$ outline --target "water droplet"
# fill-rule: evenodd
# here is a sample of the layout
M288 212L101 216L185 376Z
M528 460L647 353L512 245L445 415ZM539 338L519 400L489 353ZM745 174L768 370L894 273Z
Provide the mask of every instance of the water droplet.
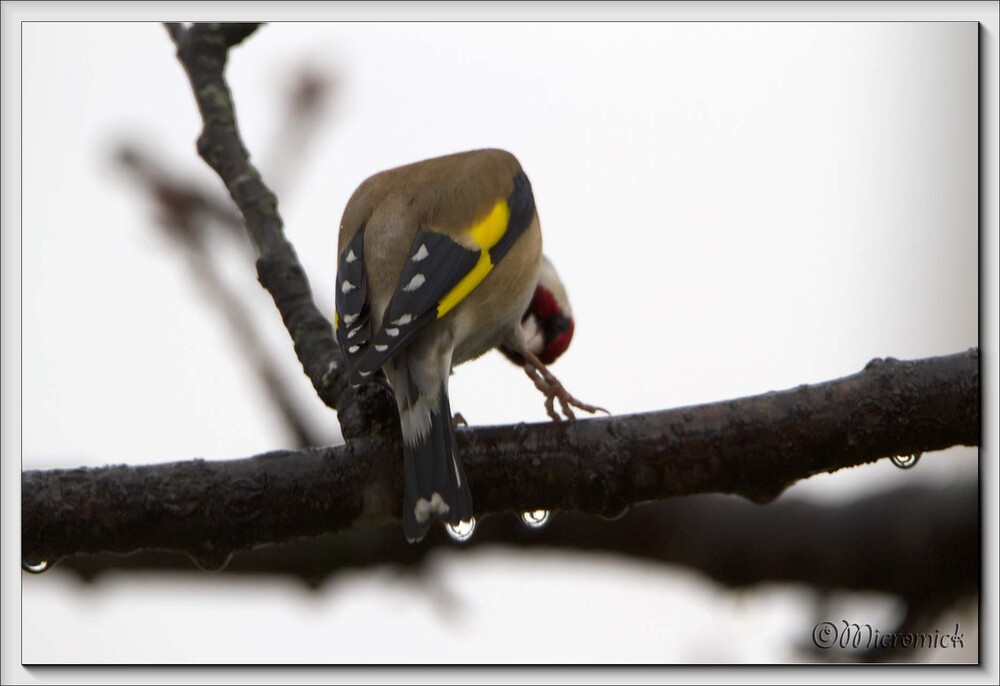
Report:
M922 455L922 452L918 452L910 455L900 455L892 456L891 459L892 463L897 467L901 469L910 469L916 465Z
M550 521L550 512L547 510L536 510L521 513L520 517L523 524L529 528L536 529L544 527Z
M22 569L27 572L33 574L40 574L49 570L54 565L46 560L35 563L24 560L22 560Z
M445 527L450 537L456 541L461 542L468 541L472 536L475 530L476 524L476 520L474 516L469 521L463 521L456 525L446 524Z
M233 553L225 554L212 554L200 553L202 554L190 556L195 565L203 571L210 572L220 572L226 568L233 557Z
M630 506L625 506L622 510L615 514L609 515L600 515L603 520L610 521L617 521L623 518L630 510Z

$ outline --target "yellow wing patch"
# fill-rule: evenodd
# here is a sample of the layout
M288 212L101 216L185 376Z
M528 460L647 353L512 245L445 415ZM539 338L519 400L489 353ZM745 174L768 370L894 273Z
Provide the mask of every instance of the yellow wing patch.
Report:
M500 241L507 229L511 210L506 200L499 200L486 217L471 227L466 233L476 243L480 250L480 255L477 263L440 301L437 308L437 318L441 318L451 310L477 286L481 283L494 266L489 255L489 250Z
M489 250L502 238L508 224L510 212L507 200L500 200L495 205L489 215L469 229L467 233L477 244L483 250Z

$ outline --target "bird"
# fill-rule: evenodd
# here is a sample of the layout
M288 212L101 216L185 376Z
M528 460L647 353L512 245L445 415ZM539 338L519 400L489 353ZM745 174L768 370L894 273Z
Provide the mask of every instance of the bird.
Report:
M518 356L525 371L546 395L549 408L556 398L570 406L575 402L528 345L521 322L536 296L542 265L542 235L531 184L515 155L500 149L480 149L433 158L376 173L360 184L345 206L339 232L334 329L348 366L347 380L353 387L372 380L381 370L392 389L399 414L404 456L403 533L412 544L422 540L436 519L454 527L474 521L471 491L456 446L447 384L453 368L498 346Z

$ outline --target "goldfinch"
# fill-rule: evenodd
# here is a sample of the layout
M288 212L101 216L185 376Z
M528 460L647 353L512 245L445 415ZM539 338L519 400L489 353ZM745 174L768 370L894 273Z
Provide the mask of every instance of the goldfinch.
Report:
M436 518L454 526L474 520L470 488L455 446L447 382L453 368L500 345L524 358L524 369L548 397L570 398L526 344L521 321L535 293L539 275L542 241L531 185L516 158L506 151L492 149L458 153L379 172L362 183L347 202L340 228L335 321L336 336L349 364L348 382L358 386L382 369L393 390L399 412L404 452L403 530L410 543L420 541Z

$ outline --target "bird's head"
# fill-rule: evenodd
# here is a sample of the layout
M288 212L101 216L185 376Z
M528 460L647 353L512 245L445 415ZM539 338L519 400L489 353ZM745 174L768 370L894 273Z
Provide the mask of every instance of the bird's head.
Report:
M532 299L522 319L522 327L528 348L533 353L546 365L551 364L565 352L573 337L575 325L565 288L554 268L546 257L542 256L538 282ZM502 346L501 351L513 362L520 365L524 363L521 355Z

